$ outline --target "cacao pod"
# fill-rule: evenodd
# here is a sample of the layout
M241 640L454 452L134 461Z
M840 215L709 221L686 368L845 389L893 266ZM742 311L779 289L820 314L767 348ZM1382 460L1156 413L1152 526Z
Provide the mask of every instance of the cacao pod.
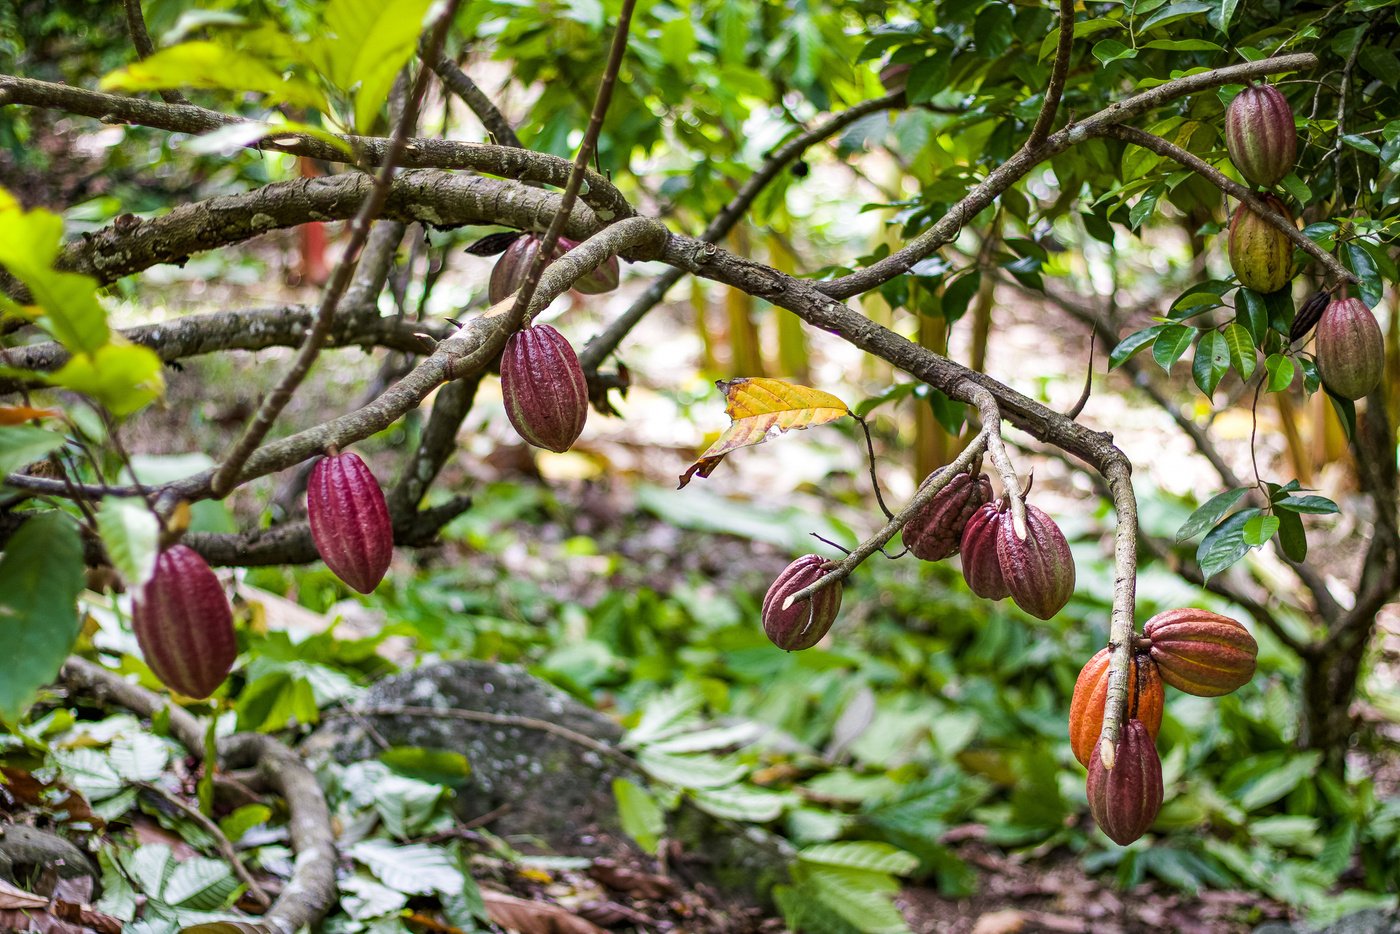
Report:
M1330 303L1317 324L1316 339L1316 360L1320 376L1327 389L1336 395L1353 400L1361 399L1380 383L1385 367L1383 335L1374 315L1359 298L1342 298Z
M1289 344L1294 343L1306 336L1320 319L1326 307L1330 304L1328 291L1317 291L1312 294L1298 310L1290 327L1289 338Z
M1101 733L1107 696L1110 650L1104 647L1083 666L1075 685L1069 714L1069 733L1072 749L1079 762L1087 767ZM1159 731L1164 710L1165 692L1158 667L1147 652L1140 652L1130 656L1127 717L1141 721L1154 741Z
M1241 203L1236 210L1229 227L1228 250L1230 264L1241 284L1257 292L1266 294L1278 291L1286 287L1293 277L1293 246L1288 236ZM1264 201L1290 221L1294 218L1282 201L1271 195L1264 195Z
M163 683L179 693L199 700L212 694L232 668L237 652L231 607L216 576L199 554L186 545L174 545L158 554L153 575L133 597L132 622L137 641L148 666Z
M1009 513L1000 524L997 537L997 554L1004 581L1011 597L1022 610L1047 621L1062 609L1073 594L1075 583L1075 566L1067 541L1055 522L1045 512L1034 506L1025 504L1027 535L1023 541L1017 536Z
M1225 695L1247 683L1255 672L1257 643L1247 630L1235 620L1202 609L1180 608L1157 614L1144 625L1144 636L1150 641L1152 658L1157 662L1162 679L1168 684L1187 693L1207 697Z
M533 234L526 233L514 240L501 255L493 267L488 286L488 300L493 306L519 290L527 275L541 244L540 238Z
M820 578L832 564L820 555L807 554L792 562L771 585L764 598L761 615L765 633L776 646L787 651L803 650L816 645L830 629L838 614L842 597L842 587L840 581L828 586L810 598L795 603L783 610L783 604L789 596L800 591Z
M902 537L903 545L920 560L939 561L959 552L962 533L971 515L992 498L991 484L986 475L961 472L950 480L905 526ZM942 472L942 467L934 476Z
M960 540L961 561L964 578L972 592L985 599L1000 600L1010 595L1000 564L997 545L1000 527L1010 521L1003 504L989 502L977 508L966 523Z
M1103 767L1097 742L1094 747L1088 769L1086 791L1091 812L1098 825L1110 839L1122 846L1128 845L1143 835L1155 820L1163 801L1163 785L1161 765L1154 741L1143 723L1130 718L1125 725L1115 751L1115 767L1110 771Z
M1281 91L1272 85L1248 86L1234 98L1227 111L1225 125L1226 143L1231 160L1245 178L1255 186L1272 187L1289 174L1296 163L1297 149L1297 134L1292 110Z
M502 356L500 370L502 391L507 415L516 432L528 443L558 453L566 452L580 435L586 421L589 401L586 379L574 350L562 334L549 325L536 325L513 333L507 340Z
M334 574L352 588L362 593L371 593L384 577L392 558L393 532L385 498L375 477L358 455L348 452L322 458L313 466L307 485L307 510L313 542L322 559Z
M887 92L891 92L902 89L906 86L911 65L907 63L888 64L879 72L879 80Z
M584 294L602 294L616 289L620 280L620 269L617 255L612 255L602 265L575 281L573 288L578 292ZM560 236L559 243L561 248L556 255L562 255L578 246L578 242Z

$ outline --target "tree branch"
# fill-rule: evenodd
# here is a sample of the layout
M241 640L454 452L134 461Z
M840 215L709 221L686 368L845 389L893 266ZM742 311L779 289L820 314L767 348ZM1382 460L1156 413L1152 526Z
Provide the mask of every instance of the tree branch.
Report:
M524 148L514 129L494 103L464 71L450 58L440 51L431 60L427 58L427 49L422 49L424 60L438 76L446 87L466 103L498 145L517 148Z
M0 75L0 103L41 107L99 119L106 123L136 125L179 133L202 134L231 125L255 122L191 105L173 105L103 93L8 75ZM496 176L563 187L573 166L571 160L518 148L426 138L410 139L398 163L405 168L469 169ZM279 132L275 126L269 128L269 136L245 148L278 151L329 162L377 166L383 163L389 140L381 138L345 135L337 137L341 146L297 133ZM635 210L605 176L591 170L585 175L587 189L582 198L604 221L635 215Z
M138 59L146 59L156 51L150 37L141 7L141 0L124 0L124 11L130 37ZM172 89L163 89L158 92L161 98L168 104L187 104L188 102L179 92Z
M1025 148L1035 148L1045 141L1053 125L1066 82L1072 50L1075 29L1074 0L1059 0L1060 32L1050 80L1043 103L1031 132L1025 144Z

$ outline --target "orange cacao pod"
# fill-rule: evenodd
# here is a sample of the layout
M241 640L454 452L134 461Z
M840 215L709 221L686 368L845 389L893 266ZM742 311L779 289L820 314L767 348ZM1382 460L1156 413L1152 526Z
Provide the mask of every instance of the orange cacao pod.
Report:
M1107 695L1110 650L1104 647L1084 665L1075 684L1069 716L1069 733L1072 749L1079 762L1087 767L1101 734ZM1129 690L1126 716L1141 721L1153 741L1159 732L1164 709L1165 693L1160 673L1157 666L1148 653L1142 652L1131 656L1129 672Z
M1126 722L1115 751L1115 767L1110 771L1102 766L1098 744L1094 747L1088 770L1086 789L1091 813L1104 833L1120 845L1126 846L1142 836L1154 822L1163 800L1163 783L1161 765L1154 741L1141 721L1131 719Z
M580 435L586 421L589 402L587 383L577 356L568 341L550 325L537 325L517 331L507 339L500 365L502 391L508 418L519 435L530 444L558 453L566 452Z
M198 699L209 696L229 674L237 654L231 607L215 574L200 555L186 545L174 545L158 555L153 575L133 597L132 613L133 630L148 666L163 683L183 695Z
M323 458L313 466L307 485L307 508L312 537L318 552L329 569L352 588L362 593L371 593L384 577L392 558L393 532L385 498L375 477L358 455L347 452Z
M1194 608L1181 608L1160 613L1145 624L1144 635L1151 643L1151 656L1157 662L1163 681L1189 694L1210 697L1230 693L1248 682L1254 673L1258 648L1255 640L1241 624L1225 616Z

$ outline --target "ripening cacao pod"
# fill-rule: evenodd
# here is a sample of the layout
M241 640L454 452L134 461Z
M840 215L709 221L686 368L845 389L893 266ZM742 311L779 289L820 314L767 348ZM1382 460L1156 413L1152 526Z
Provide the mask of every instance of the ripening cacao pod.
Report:
M1104 647L1083 666L1075 685L1069 714L1069 734L1073 753L1082 765L1088 766L1101 733L1107 696L1110 650ZM1158 667L1146 651L1130 656L1126 717L1141 721L1152 739L1158 735L1164 710L1165 692Z
M1010 521L1004 504L989 502L977 508L966 522L960 542L961 561L964 577L970 589L981 598L1000 600L1011 595L1000 566L997 543L1000 536L1000 527Z
M1241 624L1232 619L1201 609L1181 608L1160 613L1145 624L1144 635L1150 642L1151 657L1157 662L1162 679L1168 684L1187 693L1207 697L1225 695L1247 683L1254 673L1258 648L1255 640Z
M1126 846L1142 836L1154 822L1163 801L1163 785L1161 765L1154 741L1143 723L1130 718L1125 724L1115 751L1115 766L1111 771L1104 768L1100 756L1100 747L1095 743L1089 764L1086 788L1090 810L1096 822L1106 835L1120 845Z
M603 264L574 282L573 287L577 292L584 294L602 294L616 289L620 280L620 270L617 255L611 255ZM578 242L563 237L559 238L560 249L556 255L562 255L578 246Z
M1231 160L1245 178L1255 186L1272 187L1293 171L1297 154L1297 134L1292 110L1281 91L1270 85L1248 86L1234 98L1227 111L1225 123L1225 137Z
M764 598L761 615L765 633L776 646L787 651L803 650L816 645L830 629L838 614L842 597L841 582L825 587L811 598L796 602L785 610L782 606L786 599L819 579L831 567L831 562L819 555L807 554L792 562L771 585Z
M198 553L184 545L175 545L159 553L152 576L133 597L132 612L133 628L146 663L160 680L178 693L197 699L208 697L229 674L237 653L231 606L217 577Z
M347 452L322 458L313 467L307 484L307 509L313 543L328 568L350 587L362 593L371 593L384 577L392 558L393 532L385 498L375 477L358 455Z
M879 80L887 92L891 92L902 89L907 85L908 75L912 67L909 63L888 64L879 72Z
M1268 294L1285 288L1293 277L1293 245L1288 236L1241 203L1237 208L1229 226L1228 249L1230 264L1241 284L1257 292ZM1291 221L1294 217L1281 200L1271 195L1265 195L1264 200L1275 210Z
M501 355L501 393L506 405L506 414L517 434L536 447L561 454L569 449L583 431L583 423L588 420L588 384L573 348L562 334L545 323L518 330L507 339L505 350Z
M990 501L992 493L990 481L985 475L959 472L905 526L902 537L903 545L920 560L939 561L959 552L962 534L972 514L981 506Z
M488 300L494 306L520 289L527 275L541 244L540 238L533 234L528 233L515 239L500 256L493 267L488 286Z
M1037 507L1025 504L1027 534L1024 540L1018 539L1010 513L1000 523L997 538L997 554L1004 581L1011 597L1021 609L1041 619L1049 620L1064 607L1073 593L1075 584L1075 566L1067 541L1053 519Z
M1381 382L1385 365L1382 331L1370 309L1358 298L1343 298L1329 303L1317 325L1316 338L1316 360L1320 376L1327 389L1336 395L1353 400L1361 399Z

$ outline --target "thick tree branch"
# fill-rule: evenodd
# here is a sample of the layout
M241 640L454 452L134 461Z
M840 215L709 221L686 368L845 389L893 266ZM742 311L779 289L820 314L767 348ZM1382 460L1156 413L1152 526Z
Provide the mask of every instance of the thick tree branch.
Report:
M1358 282L1358 278L1329 253L1302 233L1295 224L1269 206L1252 190L1230 179L1208 163L1186 150L1167 140L1134 127L1119 125L1102 127L1098 134L1132 143L1174 160L1205 178L1225 193L1243 202L1255 213L1286 234L1296 247L1311 255L1323 265L1334 282Z
M716 243L720 242L747 212L762 191L808 148L840 132L853 123L873 113L904 107L905 91L901 90L858 104L832 116L808 130L797 135L773 150L756 173L748 179L730 201L709 223L699 237L702 242ZM655 279L645 292L602 332L589 341L580 354L580 362L586 373L593 373L650 310L659 304L671 287L685 275L684 269L673 268Z
M223 127L252 121L191 105L173 105L103 93L8 75L0 75L0 103L41 107L99 119L106 123L129 124L181 133L204 134ZM424 138L411 139L398 163L405 168L469 169L496 176L563 187L573 166L571 160L513 147ZM248 148L278 151L330 162L377 166L383 163L389 140L374 137L340 136L341 146L295 133L279 133L274 126L265 139L249 144ZM587 189L581 198L606 221L636 214L612 182L597 172L589 171L585 178Z
M1103 135L1106 128L1129 121L1177 98L1232 83L1245 83L1254 78L1315 67L1319 59L1311 53L1299 53L1203 72L1176 79L1112 104L1080 122L1074 123L1048 136L1039 146L1022 148L949 209L937 223L896 252L849 275L821 283L820 290L830 297L842 299L861 294L909 271L916 263L953 240L967 223L1038 164L1089 137Z

